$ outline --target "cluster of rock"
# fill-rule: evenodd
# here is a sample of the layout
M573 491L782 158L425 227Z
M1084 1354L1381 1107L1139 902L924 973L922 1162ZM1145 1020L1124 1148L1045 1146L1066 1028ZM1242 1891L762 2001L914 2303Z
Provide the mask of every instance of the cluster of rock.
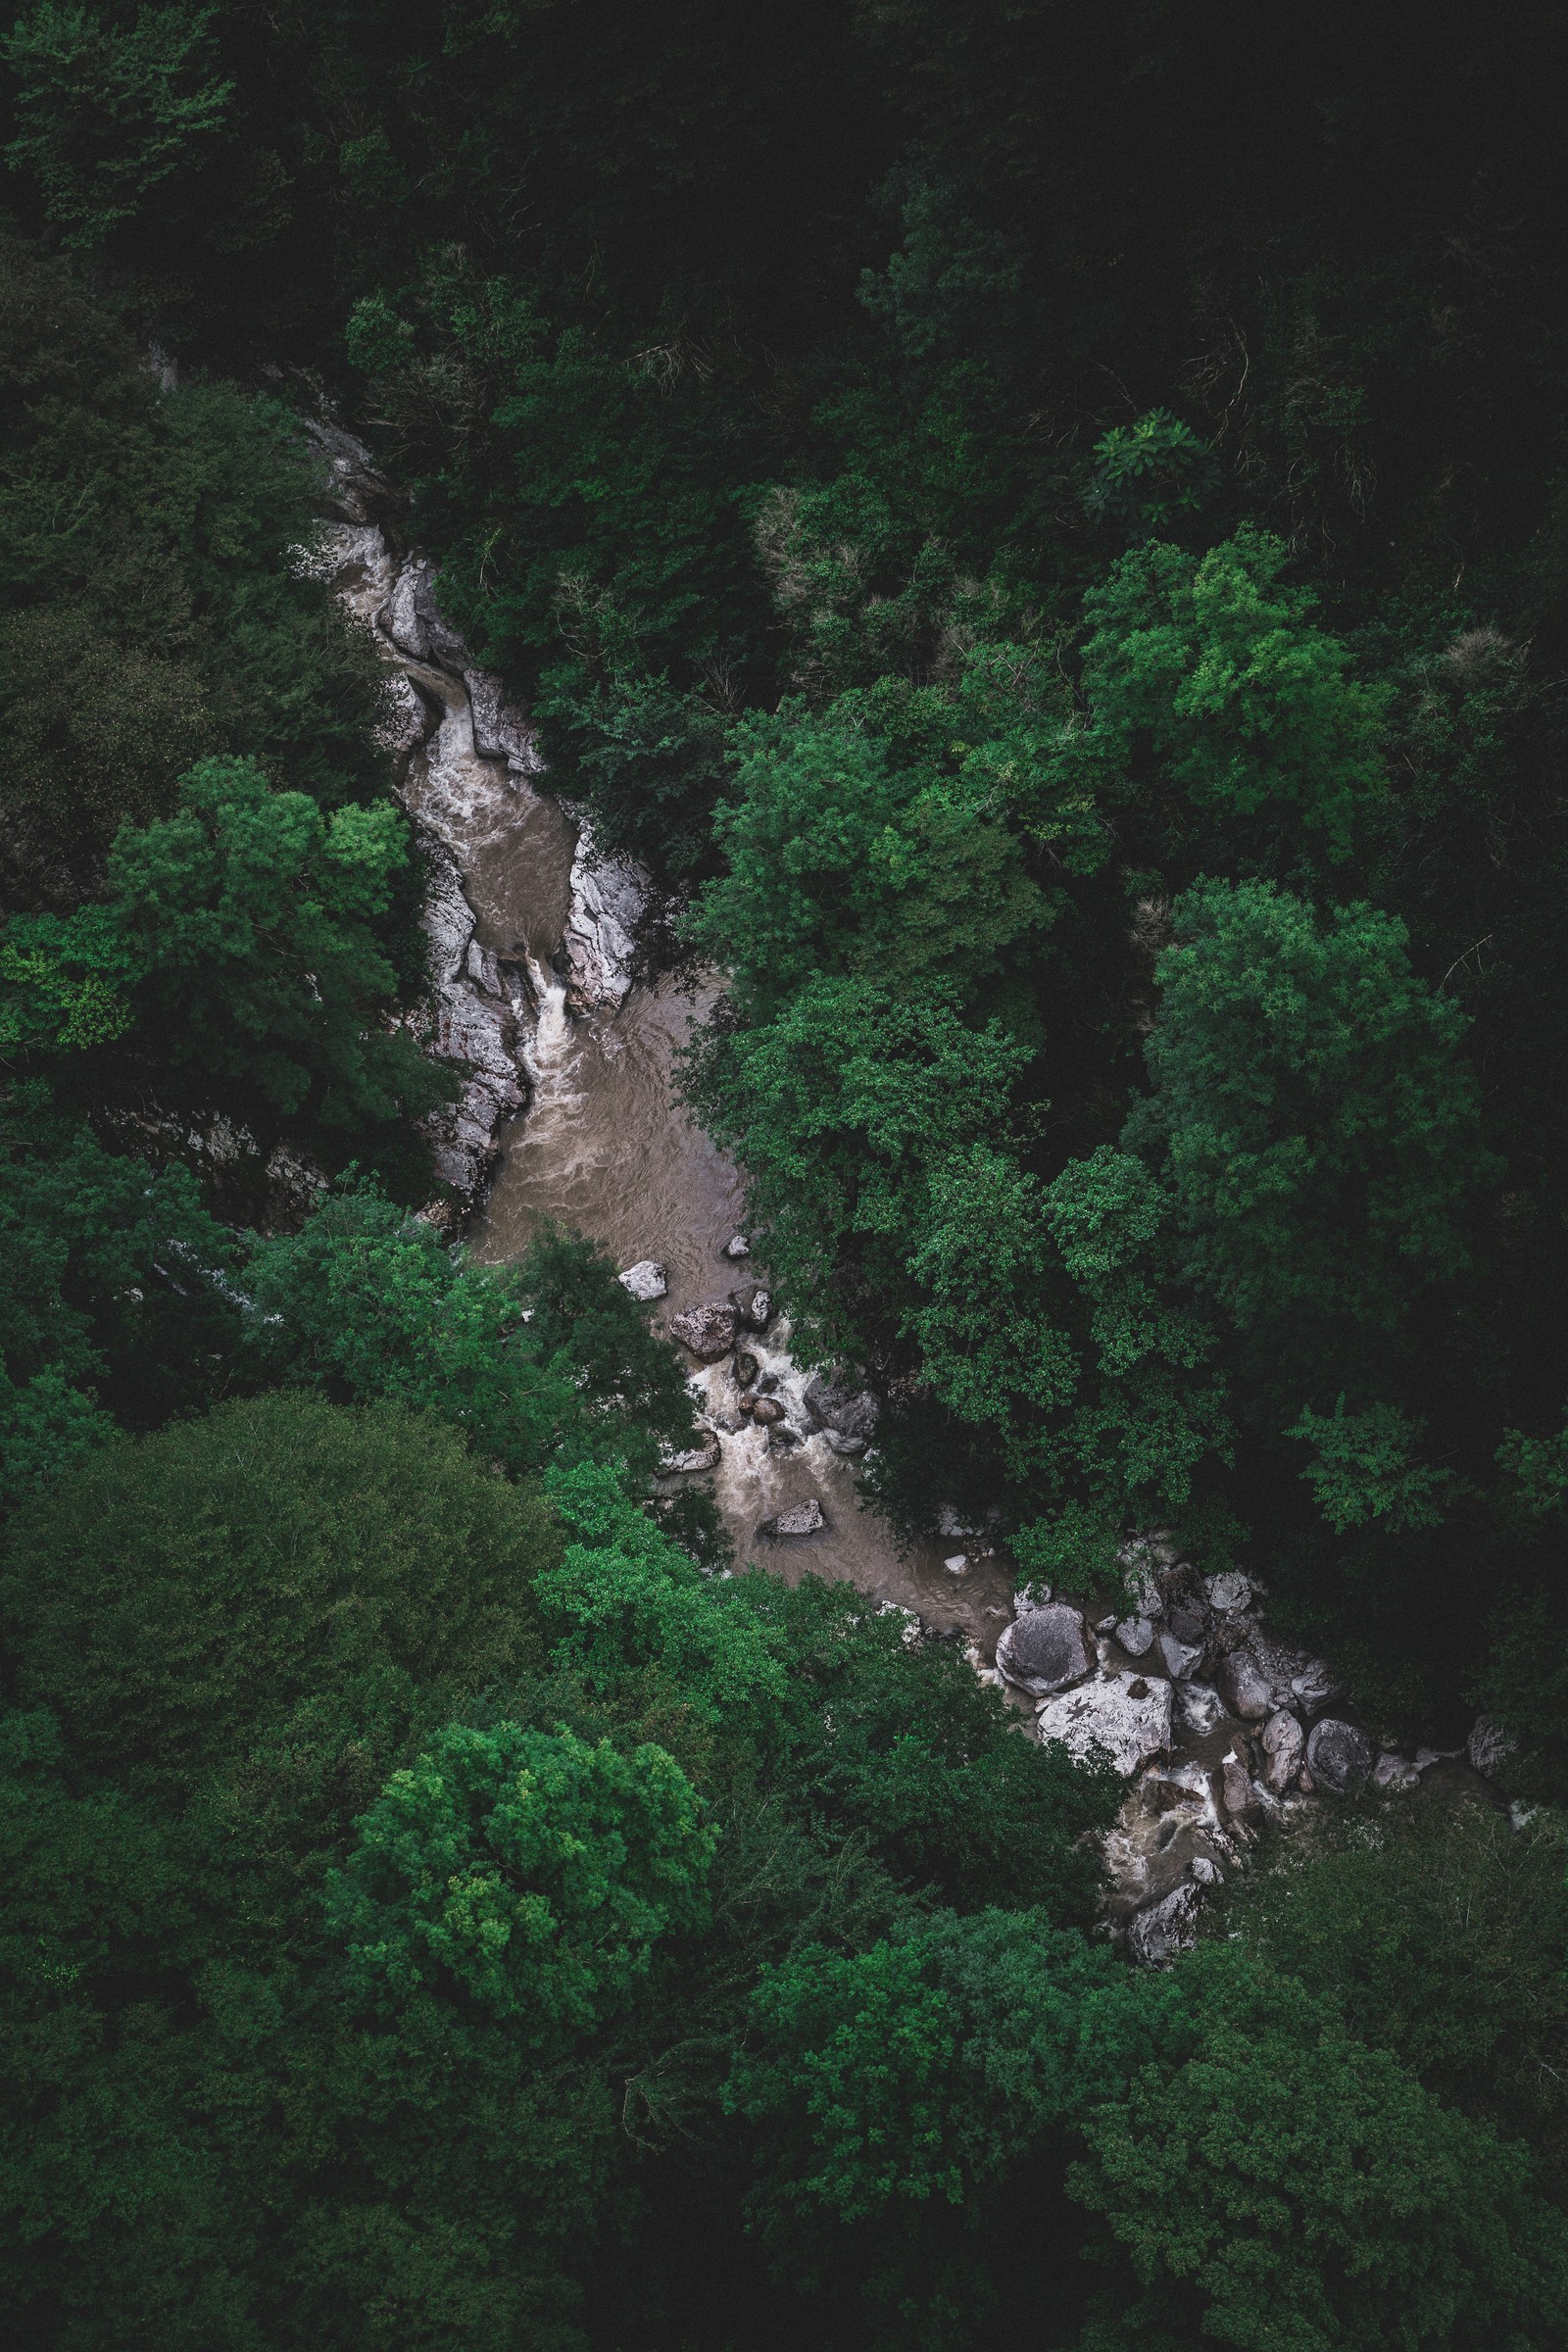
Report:
M761 1344L775 1322L775 1301L767 1286L752 1280L669 1317L668 1331L701 1367L693 1385L705 1401L698 1423L700 1446L663 1460L664 1475L702 1473L718 1466L722 1437L750 1430L762 1435L768 1454L792 1454L820 1439L834 1454L854 1459L866 1453L877 1425L879 1406L875 1395L854 1379L832 1372L803 1373L788 1354L788 1325L780 1324L769 1347ZM829 1524L819 1497L811 1494L759 1520L754 1533L763 1541L798 1540L822 1532ZM635 1298L652 1302L667 1294L667 1270L659 1260L643 1259L623 1270L619 1278ZM749 1239L735 1234L720 1253L733 1264L750 1255Z
M1414 1788L1440 1754L1423 1748L1410 1760L1384 1749L1360 1727L1330 1710L1342 1688L1325 1662L1267 1634L1250 1580L1234 1571L1204 1579L1157 1540L1144 1540L1121 1555L1134 1604L1125 1616L1102 1618L1092 1632L1082 1610L1035 1586L1019 1595L1018 1612L996 1645L999 1678L1036 1704L1037 1736L1087 1762L1102 1755L1135 1783L1105 1845L1112 1924L1135 1958L1157 1965L1193 1940L1206 1889L1221 1884L1264 1819L1284 1820L1292 1807L1331 1796Z

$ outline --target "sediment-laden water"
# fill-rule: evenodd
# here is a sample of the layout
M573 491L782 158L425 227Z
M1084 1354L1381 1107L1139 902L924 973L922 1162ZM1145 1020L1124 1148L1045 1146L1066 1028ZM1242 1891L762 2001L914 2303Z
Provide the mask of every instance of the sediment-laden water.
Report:
M547 791L530 731L492 676L475 668L434 606L427 564L396 555L356 485L369 462L345 435L325 436L342 501L317 560L397 666L396 748L406 804L436 849L428 912L443 1006L434 1043L469 1068L467 1091L438 1140L437 1159L470 1211L469 1245L488 1263L514 1261L547 1220L572 1226L602 1245L621 1268L652 1259L663 1266L668 1290L654 1311L660 1324L767 1274L756 1257L726 1254L745 1220L743 1173L688 1117L678 1099L678 1056L722 985L718 972L639 983L630 964L640 877L596 856L581 823ZM1189 1937L1202 1891L1241 1860L1261 1817L1283 1820L1317 1801L1303 1726L1344 1734L1374 1757L1377 1743L1324 1716L1337 1686L1321 1663L1269 1642L1252 1599L1231 1606L1203 1580L1171 1559L1144 1578L1152 1624L1112 1626L1092 1595L1046 1612L1084 1652L1057 1697L1025 1695L1055 1685L1011 1681L1012 1702L1043 1709L1042 1734L1075 1740L1074 1710L1138 1775L1106 1846L1112 1922L1129 1925L1132 1948L1156 1961ZM851 1582L873 1602L916 1613L928 1633L963 1638L975 1668L993 1680L998 1637L1020 1638L1011 1569L974 1529L906 1546L858 1494L858 1465L836 1448L806 1402L785 1313L741 1342L787 1419L769 1430L741 1413L735 1355L694 1370L691 1383L717 1456L704 1471L743 1563L753 1559L792 1581L808 1572ZM1379 1756L1383 1786L1413 1786L1420 1772L1464 1770L1422 1750L1417 1762ZM823 1524L807 1536L770 1536L762 1523L814 1501ZM1152 1709L1163 1727L1146 1739L1138 1727Z

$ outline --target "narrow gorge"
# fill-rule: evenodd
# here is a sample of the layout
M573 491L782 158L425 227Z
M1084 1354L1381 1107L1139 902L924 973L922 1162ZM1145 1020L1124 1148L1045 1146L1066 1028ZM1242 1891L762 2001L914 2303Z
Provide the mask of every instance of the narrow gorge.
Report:
M1484 1717L1465 1746L1408 1756L1335 1712L1345 1685L1328 1664L1265 1632L1261 1589L1235 1572L1205 1579L1156 1536L1140 1540L1122 1559L1134 1606L1112 1592L1064 1593L1018 1581L1004 1547L950 1513L945 1537L904 1543L857 1492L858 1462L875 1428L876 1400L801 1369L749 1249L740 1172L686 1114L676 1098L677 1055L722 986L722 974L634 979L635 937L647 877L596 852L589 824L551 794L532 726L439 613L428 558L398 545L396 494L352 435L319 423L312 429L331 471L332 511L313 559L392 663L398 788L420 830L431 883L425 918L439 994L431 1053L465 1065L462 1099L438 1117L436 1166L453 1190L453 1215L481 1262L509 1263L548 1220L576 1228L606 1249L693 1363L700 1446L671 1463L665 1487L709 1476L738 1561L852 1582L876 1608L904 1613L910 1639L960 1642L975 1671L1077 1757L1105 1753L1133 1782L1105 1843L1108 1924L1136 1958L1158 1966L1192 1943L1205 1892L1246 1863L1261 1828L1307 1825L1321 1798L1414 1789L1424 1781L1482 1791L1504 1744Z

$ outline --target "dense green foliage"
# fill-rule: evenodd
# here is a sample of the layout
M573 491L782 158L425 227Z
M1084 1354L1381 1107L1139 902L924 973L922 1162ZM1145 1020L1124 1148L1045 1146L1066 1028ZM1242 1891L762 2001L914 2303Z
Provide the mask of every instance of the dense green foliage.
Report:
M1568 526L1557 170L1561 12L1289 2L1258 31L1226 7L1055 9L1022 0L447 0L241 8L26 0L0 28L0 2242L12 2332L38 2351L965 2352L1032 2329L1059 2352L1557 2351L1568 2302L1562 1799L1568 1788L1565 883ZM1023 1572L1105 1590L1128 1531L1167 1524L1204 1570L1243 1561L1390 1736L1452 1740L1483 1702L1513 1738L1501 1790L1544 1809L1367 1801L1228 1890L1218 1937L1162 1972L1133 1972L1092 1932L1116 1778L1034 1745L958 1653L848 1589L733 1567L710 1502L654 1492L661 1456L692 1443L691 1395L610 1261L565 1233L494 1269L452 1242L430 1203L420 859L378 738L383 670L305 557L321 489L308 419L327 408L376 446L469 646L533 711L553 778L656 883L646 952L717 962L728 987L687 1063L690 1102L748 1171L748 1225L805 1353L850 1363L885 1399L866 1490L909 1531L990 1513Z

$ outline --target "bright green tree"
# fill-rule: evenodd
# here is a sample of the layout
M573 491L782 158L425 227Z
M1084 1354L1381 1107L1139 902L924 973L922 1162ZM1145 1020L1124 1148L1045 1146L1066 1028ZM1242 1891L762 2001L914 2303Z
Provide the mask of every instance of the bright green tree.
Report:
M592 2032L633 1994L663 1936L700 1929L713 1841L693 1789L669 1755L648 1743L623 1756L606 1739L591 1746L564 1728L548 1735L504 1722L485 1732L451 1726L408 1768L397 1773L363 1822L348 1865L328 1888L328 1917L347 1945L351 1982L373 2000L401 2002L431 1985L457 1989L540 2048Z
M437 1413L463 1430L478 1454L523 1476L555 1457L615 1457L638 1483L656 1470L662 1446L692 1443L692 1402L678 1364L615 1276L614 1264L579 1237L543 1233L517 1267L485 1267L452 1247L430 1223L396 1206L370 1182L350 1178L315 1209L300 1232L260 1243L247 1269L247 1346L254 1369L291 1384L314 1386L344 1403L385 1396Z
M895 1299L904 1288L904 1264L925 1210L929 1171L950 1153L1006 1123L1012 1082L1032 1057L997 1021L968 1027L951 988L933 982L912 998L877 982L823 977L807 983L773 1019L752 1028L717 1025L701 1045L691 1066L690 1096L714 1138L730 1146L748 1168L753 1207L775 1275L832 1345L851 1345L881 1284Z
M254 760L203 760L181 780L176 813L120 835L109 862L107 901L69 917L17 916L4 932L1 1015L13 1042L42 1050L102 1045L134 1024L138 1043L189 1102L304 1133L330 1154L358 1131L428 1109L451 1086L408 1034L385 1023L400 986L382 935L397 877L409 858L407 823L390 803L341 808L327 818L305 793L273 792Z
M956 767L945 756L964 721L946 697L931 695L916 712L891 682L866 697L845 696L819 720L797 707L738 728L735 799L715 820L728 870L705 892L692 936L736 968L740 1001L765 1016L814 976L856 973L911 991L945 977L974 988L995 972L1001 957L1045 918L1045 901L1027 873L995 769L983 761Z
M1380 749L1386 691L1355 676L1346 645L1315 623L1312 593L1283 579L1288 552L1281 541L1249 526L1200 558L1161 543L1131 552L1086 599L1082 681L1085 715L1063 743L1060 758L1095 793L1136 822L1140 799L1175 803L1161 818L1169 844L1178 851L1197 828L1244 846L1260 838L1257 819L1279 834L1317 837L1332 860L1348 857L1358 827L1384 789Z

